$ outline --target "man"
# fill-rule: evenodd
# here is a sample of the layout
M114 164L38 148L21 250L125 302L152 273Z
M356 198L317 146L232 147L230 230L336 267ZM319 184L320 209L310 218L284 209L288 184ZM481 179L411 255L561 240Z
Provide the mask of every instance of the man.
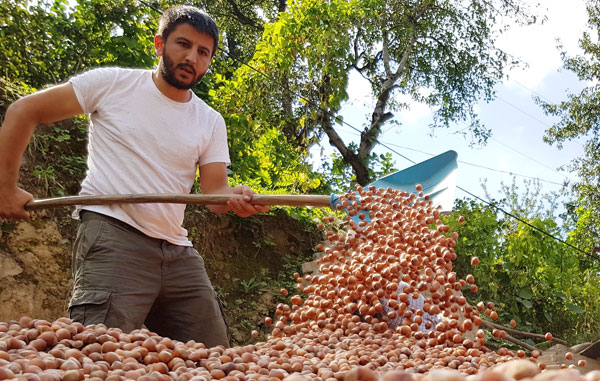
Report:
M242 217L268 211L268 207L251 204L253 191L247 186L229 187L226 171L229 160L225 125L222 117L194 95L191 89L207 71L217 46L218 30L213 20L198 9L186 5L167 9L161 18L154 42L156 53L161 59L156 70L109 68L95 69L74 77L67 82L22 98L12 104L7 111L0 133L0 218L22 219L31 216L23 207L33 196L17 186L20 160L36 125L61 120L82 113L90 114L88 170L80 195L160 193L190 193L198 167L203 193L244 195L242 199L231 198L225 206L208 206L213 212L221 213L231 210ZM115 205L78 207L74 213L82 221L75 241L72 260L74 287L69 309L71 318L84 324L102 323L128 331L145 326L161 335L184 341L193 339L209 346L228 345L227 329L219 302L207 276L202 257L193 248L182 225L186 205L174 204L121 204Z

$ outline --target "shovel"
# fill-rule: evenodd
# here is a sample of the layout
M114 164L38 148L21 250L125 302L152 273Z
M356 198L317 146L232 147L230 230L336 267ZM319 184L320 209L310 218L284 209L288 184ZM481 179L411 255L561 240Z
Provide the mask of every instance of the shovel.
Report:
M415 188L418 183L422 185L424 195L429 196L433 203L442 206L442 210L451 210L456 186L457 156L456 151L449 151L400 171L393 173L373 182L370 186L398 189L417 194ZM213 205L226 204L229 199L233 198L242 199L244 195L220 194L124 194L122 195L81 196L72 196L35 200L31 201L25 205L25 210L34 210L81 205L92 205L148 203L213 204ZM261 205L329 207L333 209L340 203L338 195L258 195L253 195L252 203Z

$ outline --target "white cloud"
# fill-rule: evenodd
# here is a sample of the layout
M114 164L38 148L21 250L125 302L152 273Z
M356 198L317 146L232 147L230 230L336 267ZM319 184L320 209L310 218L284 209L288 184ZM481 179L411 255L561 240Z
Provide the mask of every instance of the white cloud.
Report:
M408 108L395 113L398 121L405 125L426 124L428 123L425 121L431 117L432 112L429 106L425 104L416 102L406 95L398 95L395 99L399 102L405 102L408 106Z
M559 38L565 49L573 54L578 54L578 41L587 25L587 15L584 0L544 0L543 4L536 12L547 15L547 20L542 24L512 28L498 39L498 47L520 59L530 66L524 69L516 69L509 73L509 80L513 80L532 89L537 87L547 75L558 70L562 64L556 40ZM525 2L531 4L532 0Z
M348 85L349 103L356 103L372 105L373 103L373 98L370 83L357 72L353 70L350 72Z
M510 159L508 155L504 154L500 154L500 155L498 159L498 165L495 167L499 170L506 171L510 171Z

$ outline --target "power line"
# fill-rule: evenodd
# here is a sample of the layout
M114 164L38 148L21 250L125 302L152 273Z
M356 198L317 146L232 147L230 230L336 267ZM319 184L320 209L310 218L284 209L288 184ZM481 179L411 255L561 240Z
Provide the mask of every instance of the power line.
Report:
M528 155L497 139L492 136L490 139L504 146L518 154L523 156L545 168L563 177L567 180L570 180L568 176L562 174L555 169L548 166L544 163ZM507 101L498 96L497 97L498 99L522 113L528 116L538 122L551 129L551 126L527 112ZM351 128L359 132L356 128L348 124ZM528 177L530 176L519 175L524 177ZM475 164L467 163L466 164L474 165ZM497 170L500 172L504 172L504 171ZM511 172L505 172L507 173L513 173ZM533 176L529 178L534 178ZM551 181L546 181L551 183Z
M552 238L559 242L560 242L585 255L597 260L600 260L600 257L597 256L583 250L571 244L560 238L553 235L542 229L535 226L521 218L505 210L497 204L484 199L474 194L459 186L457 186L457 190L458 189L477 199L501 212L526 225L548 237ZM399 154L398 152L394 150L382 143L379 143L387 148L393 152ZM413 163L415 163L413 160L407 159Z
M542 179L538 177L529 176L507 171L495 169L480 165L463 161L460 160L457 162L472 166L484 169L501 173L504 173L520 177L527 178L555 185L561 186L565 185L564 184L544 179Z
M593 259L600 260L600 257L592 254L581 249L549 233L542 229L537 227L515 215L505 210L496 204L488 201L470 192L459 186L456 188L483 202L509 216L517 220L535 230L566 245L575 250Z
M526 225L548 237L552 238L576 250L593 259L600 260L600 257L597 256L583 250L565 241L560 238L555 236L548 232L535 226L521 218L505 210L497 204L484 199L474 194L459 186L456 187L466 193L490 206L501 212ZM384 144L379 142L379 143L393 152L399 154L398 152L392 149ZM413 163L415 163L413 160L407 159Z
M549 180L543 179L539 177L530 176L517 173L510 171L506 171L488 167L473 163L462 160L458 160L458 163L464 164L475 167L495 172L508 174L514 176L526 178L555 185L562 186L565 184L561 183ZM435 154L412 148L398 145L394 143L387 142L381 141L377 141L381 144L384 143L395 147L412 151L421 153L430 156L435 156ZM414 164L415 162L405 157L402 157ZM352 132L347 132L356 136L358 135Z
M491 137L490 138L490 139L500 144L517 153L540 165L558 174L561 174L556 171L556 170L551 168L543 163L532 157L518 151L507 144L502 142L495 138ZM560 175L566 178L568 180L568 176Z
M515 173L511 171L506 171L488 167L477 164L472 163L462 160L458 160L459 163L468 165L496 172L503 173L520 177L532 179L551 184L562 186L564 184L553 181L531 176ZM436 156L433 154L418 150L407 147L400 146L392 143L386 143L399 148L408 149L425 154L432 156Z
M501 101L520 112L541 124L549 128L553 127L540 119L517 106L516 106L509 102L499 96L495 97Z
M545 100L550 103L556 103L548 98L528 87L518 81L514 79L511 79L510 81L515 83L525 89L529 91L533 94Z
M517 106L516 106L499 96L496 96L497 99L505 103L511 107L541 124L550 129L552 128L552 126ZM554 103L530 89L529 89L533 94L537 95L542 98L546 99L549 103ZM583 147L583 145L579 142L573 142L575 143ZM528 88L523 85L520 85L526 88Z

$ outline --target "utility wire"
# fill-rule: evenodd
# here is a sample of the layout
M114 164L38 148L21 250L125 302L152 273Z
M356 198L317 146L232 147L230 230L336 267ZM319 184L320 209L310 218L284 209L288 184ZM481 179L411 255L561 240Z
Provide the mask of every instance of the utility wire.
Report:
M580 252L589 257L600 261L600 257L589 252L587 252L551 234L540 228L539 228L511 213L506 211L502 208L494 203L488 201L470 192L459 186L457 188L471 196L491 206L505 214L521 222L535 230L566 245L579 252Z
M511 107L541 124L550 129L552 128L552 126L533 115L509 102L499 96L496 96L497 99L505 103ZM544 97L536 92L523 85L518 82L514 81L521 86L540 98L544 98L548 103L556 103L549 100L548 98ZM583 147L583 145L579 142L573 141L574 143L579 145Z
M529 176L516 173L510 171L506 171L492 168L460 160L458 160L458 162L464 164L496 172L508 174L520 177L526 178L543 182L555 185L561 186L565 185L564 184L544 179L542 179L538 177Z
M589 257L593 259L600 260L600 257L587 252L544 230L535 226L521 218L505 210L497 204L484 199L474 194L459 186L457 188L471 196L477 199L503 213L541 233L544 235L554 239ZM380 142L378 143L387 148L393 152L399 155L399 153L388 146ZM413 163L415 163L413 160L407 159Z
M506 211L497 205L477 196L461 187L457 187L457 188L502 212L540 232L545 235L554 239L594 259L600 260L600 257L591 254L541 229ZM347 122L339 119L328 110L323 108L315 102L289 89L283 88L284 90L297 97L303 100L324 112L331 117L345 125L360 133L360 130ZM217 48L231 59L247 67L266 78L267 80L280 86L280 84L276 81L252 66L231 55L226 51L220 47ZM375 139L376 142L399 156L416 165L415 161L401 154L386 144ZM162 14L162 12L151 6L143 0L139 0L145 5Z
M490 137L490 139L500 144L517 153L538 164L555 173L559 174L564 177L568 180L567 176L561 174L554 169L541 162L534 158L530 156L520 152L509 145L500 141L494 137Z
M530 179L537 180L543 182L560 186L563 186L564 184L553 181L531 176L515 173L511 171L506 171L488 167L473 163L462 160L458 160L459 163L492 171L516 176ZM431 156L436 156L430 153L397 145L392 143L386 143L399 148L415 151Z
M509 81L513 82L525 89L529 91L538 97L545 100L549 103L556 103L543 95L537 92L525 85L518 81L514 79L510 79Z
M541 124L549 128L553 127L540 119L524 110L517 106L513 104L498 96L496 98L501 101L520 112Z
M555 185L562 186L565 184L549 180L538 177L530 176L517 173L510 171L506 171L488 167L461 160L458 160L458 164L459 163L492 171L530 179ZM385 144L399 148L421 153L430 156L435 156L435 154L412 148L395 144L390 142L378 141L380 144L385 143ZM353 132L346 132L356 136L360 136ZM406 157L402 157L412 163L415 161L409 160Z

